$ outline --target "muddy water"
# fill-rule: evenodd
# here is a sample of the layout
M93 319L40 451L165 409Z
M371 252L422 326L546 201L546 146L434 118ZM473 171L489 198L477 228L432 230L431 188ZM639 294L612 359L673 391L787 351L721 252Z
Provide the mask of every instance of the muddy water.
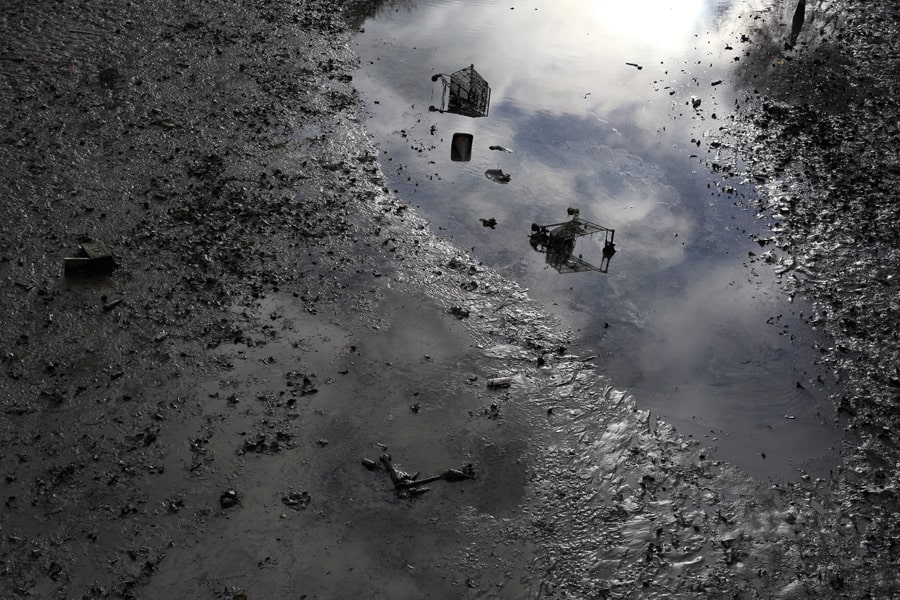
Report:
M714 449L718 456L760 477L795 478L799 469L823 475L835 464L839 435L828 394L833 383L815 367L816 347L827 342L802 320L812 311L779 289L778 270L781 257L765 243L770 233L744 208L753 198L753 187L728 175L741 169L741 156L727 144L731 112L739 100L728 81L745 48L740 36L760 7L747 2L439 2L387 2L363 26L356 42L363 65L353 82L363 95L370 116L367 125L378 143L382 167L400 198L415 205L436 232L525 287L578 334L583 343L599 355L598 368L612 384L633 394L639 406ZM569 206L578 208L582 217L615 230L616 251L606 272L560 274L527 244L531 225L564 222ZM479 119L428 110L442 107L442 84L431 77L471 65L490 83L492 96L487 116ZM579 239L574 253L595 265L602 261L602 236ZM454 132L473 135L470 161L452 160L450 143ZM484 227L482 219L496 219L496 227ZM508 182L490 176L501 170Z

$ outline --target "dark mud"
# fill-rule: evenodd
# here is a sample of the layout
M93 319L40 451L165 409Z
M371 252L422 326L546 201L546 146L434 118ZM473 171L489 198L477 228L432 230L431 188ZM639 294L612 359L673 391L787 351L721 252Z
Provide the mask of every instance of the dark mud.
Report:
M896 433L900 424L900 332L900 227L900 206L897 201L900 178L900 103L897 86L900 8L892 4L849 2L807 2L803 22L799 24L794 3L779 3L747 31L746 59L736 73L748 92L743 114L743 144L749 148L747 174L762 192L756 209L771 225L778 247L785 253L780 270L786 287L814 300L817 311L809 320L829 334L835 343L823 349L821 363L841 377L841 391L834 399L838 412L849 419L844 440L842 475L831 484L842 506L830 519L824 546L812 549L811 564L835 562L835 592L850 596L896 597L900 590L895 568L900 552L897 489L899 457ZM842 524L855 523L849 538Z
M5 597L140 597L143 584L175 567L163 562L173 547L185 544L214 565L218 550L240 557L248 543L239 537L197 547L196 535L258 500L239 472L255 470L251 459L317 447L296 435L295 399L305 397L304 376L324 387L311 365L294 365L293 375L272 369L279 391L258 390L244 398L221 381L234 368L217 348L264 346L284 328L267 313L258 317L273 327L265 329L235 309L273 294L292 298L309 315L328 313L375 296L363 283L375 278L377 252L352 235L356 206L379 193L373 159L356 137L353 93L346 67L354 58L345 51L346 25L328 3L181 3L53 5L7 2L0 10L3 121L0 258L3 355L0 385L3 488L0 588ZM63 278L62 263L87 238L102 240L112 249L118 266L110 276ZM292 338L301 357L331 348L315 340L331 330L317 322ZM252 582L218 580L201 567L190 582L211 595ZM305 483L286 479L264 489L274 502ZM220 500L234 489L237 507ZM165 594L181 591L178 581ZM353 279L355 295L345 291Z
M351 78L350 23L330 2L248 3L34 5L8 1L0 10L0 91L7 116L0 131L0 258L2 323L0 587L5 597L88 598L471 597L888 597L897 593L896 414L896 324L895 216L889 184L896 184L895 152L885 152L882 171L862 169L865 136L896 144L896 131L874 120L897 107L890 78L882 78L845 113L814 110L762 89L758 111L747 111L761 137L750 172L777 192L821 157L830 167L814 170L827 195L811 187L767 200L760 210L776 209L781 245L797 266L784 276L822 307L815 319L838 340L822 357L845 382L840 407L850 421L843 468L830 479L775 485L757 483L635 408L632 399L602 383L592 357L520 289L431 234L425 222L384 189L381 171L361 125ZM893 17L828 5L820 10L836 15L808 51L839 52L845 78L896 58L868 35ZM476 479L436 483L419 499L398 495L385 472L362 465L385 451L403 471L430 475L472 463ZM61 262L90 237L112 247L118 266L109 277L63 278ZM820 144L796 131L837 126L849 144ZM800 65L806 41L801 31L789 62ZM487 388L493 376L510 376L510 388ZM858 195L859 176L881 174Z

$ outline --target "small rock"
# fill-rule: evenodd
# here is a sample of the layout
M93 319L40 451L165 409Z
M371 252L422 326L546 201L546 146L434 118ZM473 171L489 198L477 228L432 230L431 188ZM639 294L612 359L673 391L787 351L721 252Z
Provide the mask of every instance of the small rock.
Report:
M460 306L453 306L448 309L448 313L452 315L461 320L469 317L471 312L467 309Z
M226 490L220 497L220 505L223 509L227 509L235 506L238 502L239 498L237 492L233 490Z

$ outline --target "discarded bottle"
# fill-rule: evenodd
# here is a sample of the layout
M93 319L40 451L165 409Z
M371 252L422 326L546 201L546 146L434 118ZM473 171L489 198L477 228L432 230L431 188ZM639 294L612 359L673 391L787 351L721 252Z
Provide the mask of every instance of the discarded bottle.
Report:
M487 380L487 387L492 388L506 388L511 386L512 381L512 377L495 377Z

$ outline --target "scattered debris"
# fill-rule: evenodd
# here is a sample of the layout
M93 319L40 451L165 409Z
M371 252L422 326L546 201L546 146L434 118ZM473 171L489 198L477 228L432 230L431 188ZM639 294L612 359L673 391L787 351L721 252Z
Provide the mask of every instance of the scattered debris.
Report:
M261 432L251 439L247 439L238 451L238 454L252 453L265 454L275 454L289 446L293 436L287 432L278 431L274 437Z
M398 470L394 465L390 454L384 453L380 455L380 461L386 469L399 496L404 497L415 497L427 493L431 489L422 487L426 484L441 480L452 482L476 478L475 468L472 464L468 464L459 469L448 469L441 474L419 479L419 471L411 475ZM363 459L363 465L373 471L376 467L374 461Z
M490 419L498 419L501 417L500 410L500 405L496 403L491 403L489 407L484 408L481 412L481 416ZM474 417L475 415L474 411L469 410L468 413L470 417Z
M308 492L304 491L297 492L293 490L281 497L282 503L294 510L298 511L306 509L311 502L311 497Z
M103 306L103 310L106 312L110 311L123 302L125 298L118 298L111 301L106 302Z
M490 180L494 181L498 183L505 184L511 180L511 176L508 174L503 172L502 169L489 169L485 171L485 177Z

